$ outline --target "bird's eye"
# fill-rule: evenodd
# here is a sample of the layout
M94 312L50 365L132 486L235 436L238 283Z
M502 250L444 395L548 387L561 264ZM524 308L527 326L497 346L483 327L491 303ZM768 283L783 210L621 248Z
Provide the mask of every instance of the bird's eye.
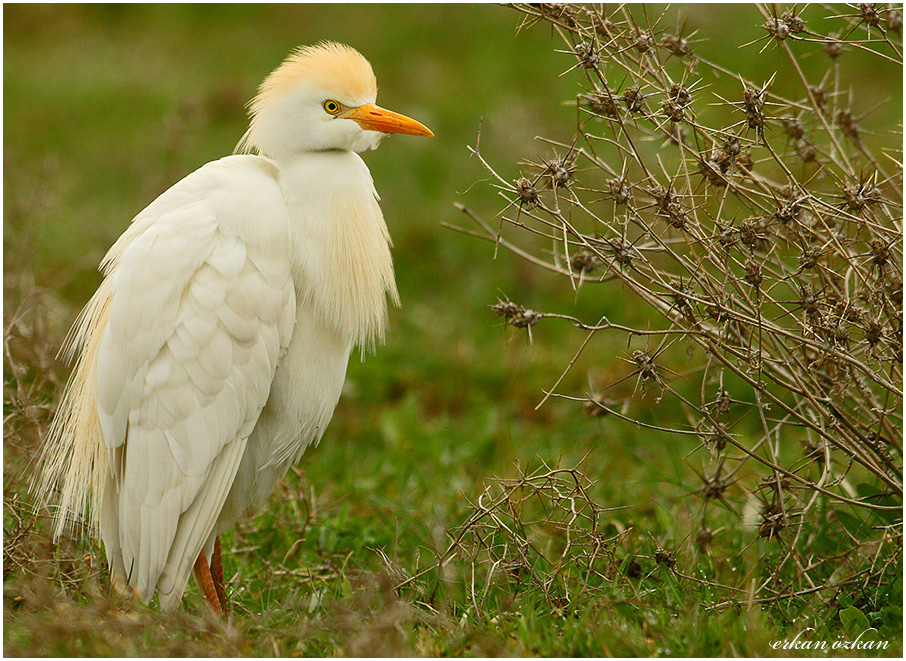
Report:
M327 113L333 115L337 115L341 110L341 105L337 101L331 100L327 100L321 105Z

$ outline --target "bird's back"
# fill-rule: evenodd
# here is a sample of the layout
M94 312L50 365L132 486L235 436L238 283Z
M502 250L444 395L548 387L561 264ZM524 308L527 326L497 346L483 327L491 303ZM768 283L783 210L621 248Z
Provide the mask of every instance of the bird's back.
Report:
M78 320L70 343L80 356L53 425L38 489L43 495L58 492L57 535L68 520L91 516L90 523L100 530L112 570L148 600L158 590L163 607L176 607L195 558L208 539L234 479L250 435L269 396L278 362L288 347L295 322L295 291L288 255L290 236L285 205L273 163L256 156L233 156L206 165L176 184L140 213L104 259L105 281Z

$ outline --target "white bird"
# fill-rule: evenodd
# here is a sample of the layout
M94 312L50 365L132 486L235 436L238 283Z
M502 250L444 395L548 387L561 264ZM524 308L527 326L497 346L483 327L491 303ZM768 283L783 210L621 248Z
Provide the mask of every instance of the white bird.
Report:
M296 50L265 79L250 107L250 126L238 146L243 153L208 163L173 186L140 212L101 262L104 280L77 320L64 348L68 358L78 357L42 454L43 470L34 487L44 502L56 501L54 538L76 519L102 538L114 583L131 586L146 603L157 593L162 610L174 610L180 602L192 569L215 613L227 608L218 536L251 506L262 506L275 484L310 445L319 441L338 403L352 347L371 348L384 337L388 298L398 305L388 234L371 175L357 152L375 148L387 133L433 136L420 122L375 106L377 84L369 61L349 46L328 42Z

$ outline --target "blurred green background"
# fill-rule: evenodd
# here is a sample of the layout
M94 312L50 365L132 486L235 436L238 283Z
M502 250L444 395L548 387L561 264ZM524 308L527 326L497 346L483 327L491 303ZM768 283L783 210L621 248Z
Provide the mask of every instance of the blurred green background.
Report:
M352 359L343 399L321 445L307 454L301 464L322 505L321 531L311 543L321 549L354 547L362 564L375 563L365 550L409 539L400 547L443 546L443 530L459 523L465 504L460 492L473 500L487 477L513 475L515 463L576 465L583 457L599 498L608 505L634 505L625 519L649 518L657 507L673 513L659 520L669 526L679 497L698 489L698 479L682 466L684 457L698 446L696 440L664 440L636 427L584 416L581 406L556 400L534 409L585 338L565 322L541 323L532 338L503 326L488 306L505 297L532 308L595 320L604 314L621 323L641 323L642 310L628 309L617 285L591 285L574 292L567 279L551 276L501 249L495 261L493 245L440 227L441 222L470 226L452 203L463 202L496 227L496 214L505 206L482 167L467 151L481 130L481 153L510 181L553 150L535 136L566 142L573 138L581 72L574 65L559 36L544 25L517 30L523 15L494 5L4 5L4 287L7 311L32 283L45 294L51 321L47 341L58 343L100 281L97 264L134 215L165 189L204 163L231 153L246 127L245 105L262 79L296 46L329 39L351 44L371 61L379 83L378 104L414 117L435 131L433 140L393 136L364 157L373 174L391 234L402 309L392 311L387 344L363 361ZM773 46L755 58L760 45L739 50L737 45L763 37L763 17L750 5L673 6L659 24L669 32L684 24L684 36L700 29L710 38L694 44L696 53L758 83L769 80L782 56ZM589 371L607 373L610 382L630 372L624 339L599 334L558 391L580 395L588 390ZM902 107L901 68L891 63L860 79L860 112L892 96L879 121L897 117ZM726 75L702 93L697 109L704 113L719 94L736 100L742 95L739 79ZM801 60L807 75L817 83L827 66L817 45ZM252 564L272 550L280 558L294 539L260 539ZM27 458L7 457L7 488L20 488ZM654 5L631 10L654 23L664 8ZM799 82L778 79L772 90L799 89Z

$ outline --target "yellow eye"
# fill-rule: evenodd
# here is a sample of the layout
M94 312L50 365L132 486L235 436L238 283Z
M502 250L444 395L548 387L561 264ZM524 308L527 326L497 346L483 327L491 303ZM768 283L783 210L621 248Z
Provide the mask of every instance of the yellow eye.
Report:
M327 113L333 115L337 115L341 110L341 105L337 101L331 100L327 100L321 105Z

